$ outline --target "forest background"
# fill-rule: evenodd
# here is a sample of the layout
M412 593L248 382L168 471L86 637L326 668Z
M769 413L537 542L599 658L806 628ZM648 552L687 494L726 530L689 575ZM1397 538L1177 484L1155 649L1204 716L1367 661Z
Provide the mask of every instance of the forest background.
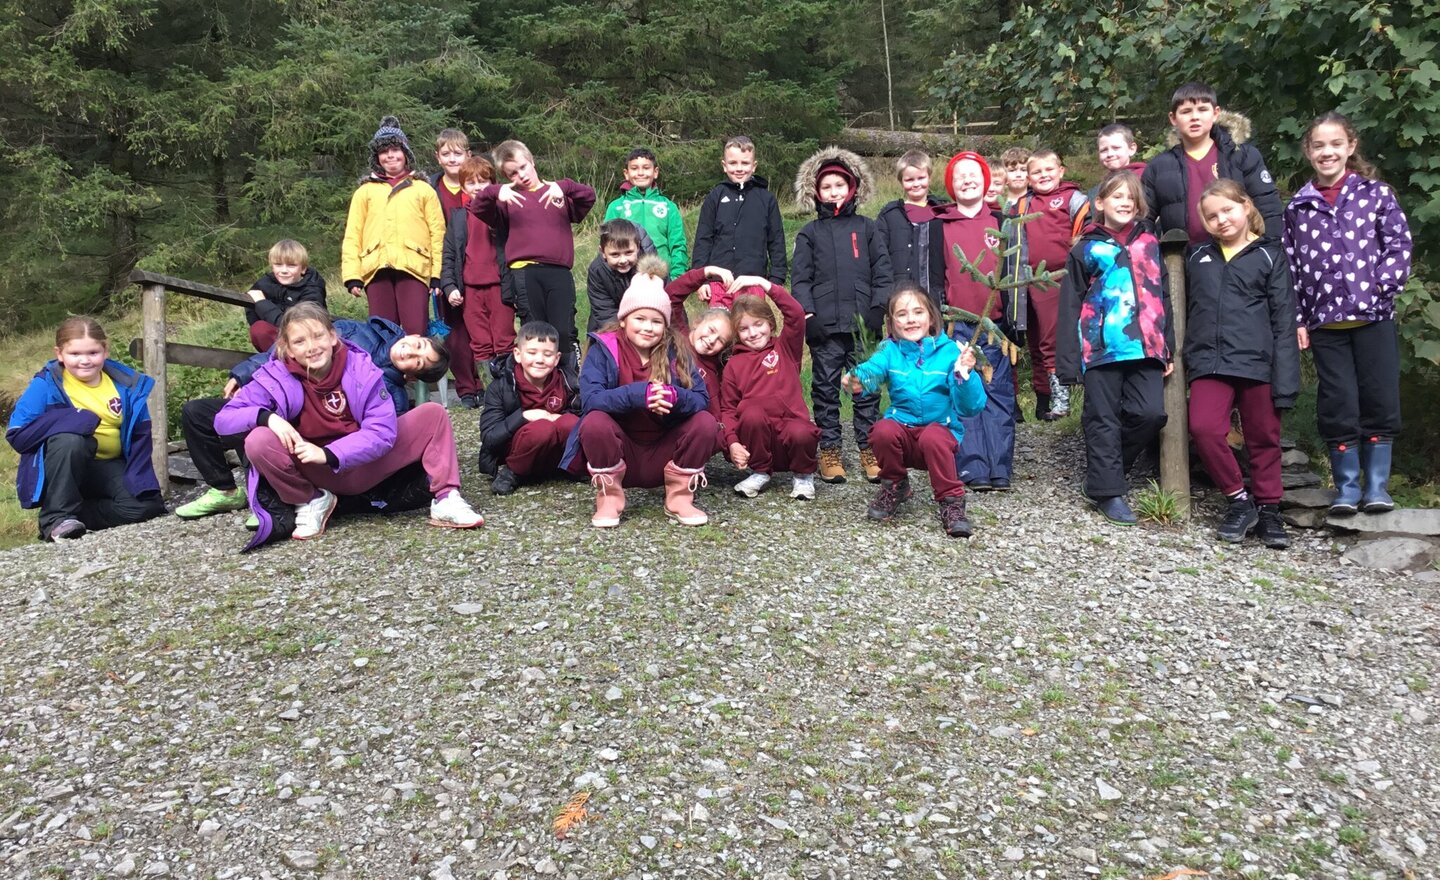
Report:
M0 0L0 149L0 352L32 347L5 343L42 332L67 313L86 311L121 319L134 311L135 293L125 278L137 267L241 289L265 269L264 253L277 238L293 237L309 245L313 263L334 282L347 201L367 162L366 144L384 113L398 115L423 165L431 167L433 134L445 126L460 126L480 149L512 136L530 144L546 177L569 176L595 184L603 202L615 197L623 154L643 144L661 155L663 189L682 205L695 202L719 179L719 141L744 132L760 143L760 171L786 204L793 168L820 144L838 142L894 156L894 138L865 140L855 129L926 130L935 151L972 147L993 155L1012 143L1056 145L1074 155L1092 154L1094 129L1117 118L1135 126L1145 156L1163 149L1170 90L1193 78L1215 84L1225 106L1246 113L1282 191L1291 193L1309 177L1297 140L1311 116L1337 108L1357 122L1365 151L1399 192L1416 237L1416 273L1401 302L1408 465L1413 482L1433 484L1440 472L1440 409L1422 404L1440 392L1440 296L1434 264L1440 221L1440 2L1161 0L1056 0L1036 7L1008 0L652 0L559 4L546 0L416 0L409 2L294 0ZM984 120L991 134L966 134L964 124ZM27 377L37 363L5 371Z

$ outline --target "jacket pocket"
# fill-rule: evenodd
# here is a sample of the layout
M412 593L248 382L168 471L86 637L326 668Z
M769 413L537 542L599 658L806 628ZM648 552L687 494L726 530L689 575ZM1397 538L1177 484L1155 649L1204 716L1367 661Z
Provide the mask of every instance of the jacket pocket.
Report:
M428 247L407 239L404 244L407 249L414 251L429 260L431 253Z

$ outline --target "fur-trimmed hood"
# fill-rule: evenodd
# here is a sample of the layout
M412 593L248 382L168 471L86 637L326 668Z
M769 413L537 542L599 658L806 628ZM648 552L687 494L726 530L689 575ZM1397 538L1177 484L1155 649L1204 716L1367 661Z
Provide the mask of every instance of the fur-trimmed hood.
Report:
M1243 114L1236 111L1222 109L1218 115L1215 125L1224 128L1229 134L1235 144L1241 144L1249 141L1253 133L1253 126L1249 118ZM1172 148L1180 143L1179 137L1172 125L1166 137L1166 148Z
M851 151L832 146L821 149L804 161L798 168L794 186L795 201L798 207L810 212L818 211L819 206L816 192L817 180L820 170L828 165L835 164L842 165L856 182L850 201L857 206L871 198L875 190L874 178L867 164L859 155Z

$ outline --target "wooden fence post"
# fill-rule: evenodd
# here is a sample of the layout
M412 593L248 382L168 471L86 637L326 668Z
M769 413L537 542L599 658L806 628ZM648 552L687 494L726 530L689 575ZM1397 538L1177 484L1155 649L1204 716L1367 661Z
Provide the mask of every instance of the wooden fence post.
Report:
M1189 237L1184 230L1170 230L1163 235L1161 245L1167 273L1170 298L1170 313L1168 317L1173 329L1175 349L1172 353L1174 369L1164 384L1164 403L1168 418L1161 435L1160 466L1161 487L1174 494L1178 502L1177 512L1180 519L1187 520L1190 512L1190 483L1187 386L1182 356L1186 327L1186 289L1184 259Z
M155 382L149 399L153 442L152 461L162 494L168 494L169 486L168 457L168 408L166 344L165 286L151 282L142 287L143 369Z

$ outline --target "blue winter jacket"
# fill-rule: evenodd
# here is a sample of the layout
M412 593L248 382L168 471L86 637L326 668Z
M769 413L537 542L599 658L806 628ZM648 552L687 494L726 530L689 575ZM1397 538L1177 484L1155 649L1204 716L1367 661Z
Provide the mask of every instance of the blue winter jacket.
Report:
M74 407L63 389L63 369L57 360L50 360L35 376L16 404L7 428L7 440L21 456L16 478L17 496L23 509L39 507L44 489L44 443L51 436L64 433L92 435L99 424L99 415ZM125 462L124 485L136 498L147 492L160 492L152 461L152 425L148 407L148 396L155 383L152 378L117 361L106 359L104 370L114 383L121 400L121 456Z
M869 393L876 393L882 384L888 384L891 404L883 416L910 427L938 424L948 427L959 443L964 441L964 428L960 419L978 415L985 407L988 398L979 372L973 370L964 382L953 370L961 349L953 339L943 335L925 337L917 342L894 339L884 341L872 357L855 368L854 375Z
M570 434L560 467L578 473L580 451L580 428L589 412L599 411L618 416L630 412L647 409L649 382L619 383L619 336L618 332L589 333L590 345L579 377L581 408L581 418ZM691 388L675 385L669 386L674 398L673 408L664 420L668 425L677 424L692 415L708 408L708 389L697 364L691 374Z
M363 322L345 319L335 320L334 327L338 336L369 354L372 362L381 369L385 386L394 404L397 416L404 414L412 405L407 393L405 376L390 361L390 350L394 343L407 334L399 325L379 317L372 317ZM273 348L269 351L258 353L239 363L231 369L230 374L241 386L248 384L257 370L274 357Z

